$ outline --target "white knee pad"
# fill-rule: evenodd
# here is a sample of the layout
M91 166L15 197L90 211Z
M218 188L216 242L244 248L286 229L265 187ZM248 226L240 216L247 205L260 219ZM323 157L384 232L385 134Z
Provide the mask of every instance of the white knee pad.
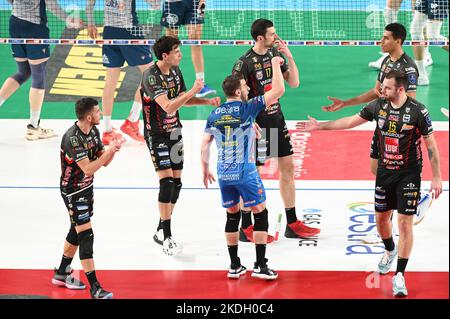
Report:
M414 12L414 17L411 23L410 30L412 40L419 41L420 41L424 40L424 36L423 32L426 25L428 19L426 15L417 11Z
M447 41L446 37L440 34L441 29L442 25L442 21L432 20L428 20L426 26L426 31L428 40L433 41Z

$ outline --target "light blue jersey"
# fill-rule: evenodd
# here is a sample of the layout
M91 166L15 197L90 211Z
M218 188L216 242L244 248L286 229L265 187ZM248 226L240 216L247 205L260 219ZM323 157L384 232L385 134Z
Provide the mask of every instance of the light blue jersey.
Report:
M223 207L230 207L239 203L239 197L243 198L245 207L254 206L265 201L266 198L264 188L256 167L254 155L255 134L253 130L253 124L258 114L265 109L265 101L263 96L259 96L245 102L239 101L226 102L219 107L212 111L207 121L205 132L214 136L218 151L217 172L219 185L221 189Z

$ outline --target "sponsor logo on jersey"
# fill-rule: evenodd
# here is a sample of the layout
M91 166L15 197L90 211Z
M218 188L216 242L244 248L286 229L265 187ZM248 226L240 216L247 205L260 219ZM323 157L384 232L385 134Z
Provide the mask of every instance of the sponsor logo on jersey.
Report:
M411 115L409 114L404 114L403 117L403 122L409 123L410 119L411 119Z
M72 146L74 147L78 147L79 146L78 139L76 136L72 136L71 138L70 136L70 141Z
M258 80L262 80L263 78L263 72L261 71L257 71L256 74L256 79Z

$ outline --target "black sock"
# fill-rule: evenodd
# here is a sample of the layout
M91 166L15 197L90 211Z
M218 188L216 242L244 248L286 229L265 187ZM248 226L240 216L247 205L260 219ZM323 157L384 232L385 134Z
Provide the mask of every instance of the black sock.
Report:
M395 244L392 237L386 239L382 239L386 250L390 252L394 250L395 248Z
M289 224L296 222L298 220L296 216L296 214L295 207L291 208L285 208L286 216L288 225Z
M240 266L240 260L238 257L238 245L234 245L232 246L228 246L228 251L230 256L231 264L238 266Z
M73 259L73 257L68 257L64 255L63 254L62 259L59 268L57 272L60 274L64 274L66 273L66 269L71 263Z
M160 231L158 230L162 229L162 221L159 217L159 222L157 227L157 231Z
M98 279L97 281L95 270L88 272L85 273L91 287L96 283L98 283Z
M257 244L255 245L256 249L256 259L257 265L261 267L265 267L266 262L265 260L266 244Z
M164 235L164 241L167 238L172 236L171 231L171 219L167 219L169 220L162 220L161 222Z
M399 256L397 263L397 267L395 275L396 274L400 272L403 274L404 273L409 259L407 258L400 258Z
M251 211L241 210L241 217L242 215L241 224L242 228L246 229L247 228L252 225L252 221L251 216L252 216Z

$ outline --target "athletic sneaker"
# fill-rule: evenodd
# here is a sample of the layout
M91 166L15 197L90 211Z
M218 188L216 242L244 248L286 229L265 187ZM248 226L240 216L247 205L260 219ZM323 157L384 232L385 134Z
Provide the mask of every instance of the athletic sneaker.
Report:
M269 268L268 267L267 263L267 259L265 259L265 264L261 266L259 265L258 265L255 261L253 271L251 276L257 278L268 280L275 280L278 276L277 272Z
M113 297L113 293L105 290L98 284L100 283L93 283L95 284L91 286L90 292L92 299L112 299Z
M428 86L430 82L427 74L424 73L420 73L417 82L418 87L419 86Z
M201 98L211 94L216 94L216 90L213 89L206 84L205 84L203 88L202 88L200 92L195 95L197 98Z
M239 241L244 242L253 242L253 235L254 227L255 226L251 225L250 226L244 229L245 228L240 227L239 234ZM274 241L274 237L270 235L268 235L267 238L267 244L269 244L273 242Z
M390 252L386 250L384 252L382 258L379 263L378 266L378 272L383 275L388 273L389 272L391 267L394 260L397 255L397 247L395 247L393 251Z
M392 279L393 291L393 295L397 297L404 297L408 295L408 293L405 282L405 279L402 273L400 272L399 271Z
M108 132L103 132L102 139L102 143L105 145L109 145L111 140L115 139L119 140L123 138L122 135L123 134L117 133L117 130L113 128L112 131Z
M127 118L120 128L121 131L137 141L142 143L146 142L143 136L140 132L139 124L139 120L135 122L131 122Z
M433 201L433 198L432 193L421 193L421 198L418 204L416 213L414 216L414 220L413 224L416 225L420 223L423 219L427 213Z
M231 264L229 269L228 272L227 277L233 279L238 279L238 278L246 273L247 269L246 267L240 264L239 265Z
M27 130L25 138L30 141L35 141L35 140L51 138L57 136L52 129L45 129L39 126L36 129L32 124L28 124L27 126Z
M52 279L52 284L57 286L64 287L71 289L78 290L85 289L86 287L84 283L72 276L73 269L69 266L67 266L64 274L62 274L58 273L58 269L56 267L54 270L54 275Z
M171 236L168 236L163 242L163 252L167 255L172 256L176 255L181 252L181 248L180 245L175 242Z
M157 230L154 235L153 238L156 243L160 245L163 245L164 237L163 229L161 228L162 229Z
M369 67L377 69L381 69L381 65L383 61L388 55L388 53L380 53L383 55L380 58L375 61L368 63Z
M376 230L364 236L361 240L363 243L368 244L374 244L381 243L382 241L382 240L377 231L378 230Z
M448 118L449 118L449 109L444 107L440 107L442 108L440 109L443 114Z
M320 233L320 229L307 226L302 222L298 220L296 222L289 224L286 225L285 236L287 238L299 238L312 237Z

